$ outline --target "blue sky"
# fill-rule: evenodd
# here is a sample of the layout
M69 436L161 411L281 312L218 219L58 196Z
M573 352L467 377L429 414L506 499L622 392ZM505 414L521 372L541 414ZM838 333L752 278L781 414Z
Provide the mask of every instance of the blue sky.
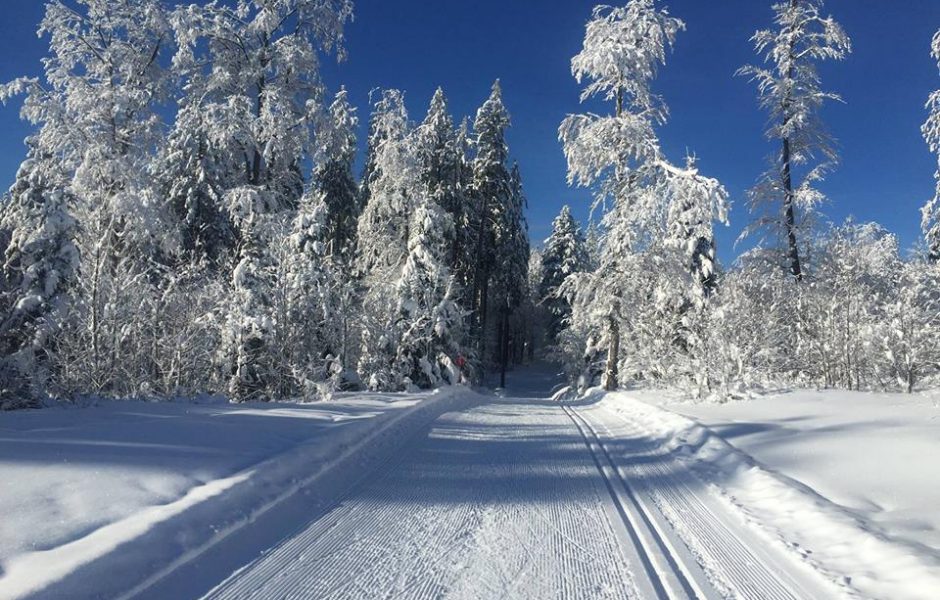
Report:
M365 121L369 90L379 86L405 89L412 118L420 121L436 86L444 87L456 116L472 115L498 77L514 123L509 135L511 150L520 163L528 197L531 238L537 243L549 233L551 220L563 204L571 204L580 218L586 218L590 194L565 185L565 161L557 140L557 126L567 113L580 111L578 86L570 75L569 60L580 48L584 25L595 3L572 0L357 0L355 21L348 30L349 60L338 66L328 59L324 76L331 89L345 84ZM919 134L927 95L940 84L936 63L929 56L930 38L940 26L940 0L828 0L827 7L852 36L855 51L846 62L827 64L821 69L826 87L842 94L847 103L828 106L824 116L842 149L842 164L821 187L831 200L822 211L837 222L851 215L860 220L875 220L898 234L904 247L916 242L919 231L919 207L932 195L935 163ZM756 60L749 38L755 29L770 25L770 0L669 0L662 3L687 23L655 86L671 108L671 122L660 132L668 155L678 162L687 150L696 152L703 171L722 180L734 200L731 226L719 232L719 249L724 261L736 255L732 243L748 220L744 193L765 167L765 158L774 148L763 139L765 117L757 108L753 84L732 75L740 65ZM39 73L44 44L34 33L43 10L40 0L5 0L0 29L0 81ZM0 108L0 186L8 186L23 155L22 140L30 130L18 120L18 105Z

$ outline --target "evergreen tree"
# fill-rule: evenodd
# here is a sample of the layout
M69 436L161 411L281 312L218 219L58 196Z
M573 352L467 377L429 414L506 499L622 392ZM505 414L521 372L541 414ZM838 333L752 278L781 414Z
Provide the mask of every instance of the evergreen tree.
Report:
M183 99L165 147L154 164L154 176L162 182L162 191L179 224L181 249L185 260L191 263L208 262L219 267L232 257L237 241L236 231L224 199L226 182L225 159L214 147L209 137L203 107L198 99L188 94Z
M477 112L474 128L476 154L473 163L473 192L475 204L474 243L474 264L471 299L474 316L474 336L479 347L483 347L488 315L489 288L497 266L498 235L504 235L508 232L498 232L500 227L506 224L507 212L512 204L513 184L508 165L508 147L505 140L505 133L511 121L503 103L500 84L497 80L493 85L490 96Z
M537 287L538 301L549 311L548 338L550 343L555 343L571 312L570 304L560 291L565 280L574 273L585 272L589 267L589 260L584 239L580 227L573 217L569 206L565 205L553 222L552 233L546 241L541 257L541 278Z
M433 387L443 381L458 383L453 358L462 351L462 338L463 314L456 302L453 279L446 262L453 226L449 216L432 198L426 197L424 201L418 203L411 221L408 255L396 288L398 319L396 327L400 334L396 359L397 375L401 386Z
M447 102L442 89L438 87L433 97L426 118L416 131L419 156L421 163L422 179L429 197L437 206L441 207L450 218L452 223L458 223L463 221L465 206L461 187L462 149L459 145L458 134L454 127L453 120L448 112ZM457 258L463 251L455 229L452 227L447 230L450 238L445 241L447 247L446 264L452 269L456 264Z
M355 157L356 143L355 130L359 123L354 108L349 105L347 92L344 88L339 91L330 107L330 122L328 130L321 137L320 162L313 174L313 185L322 195L327 208L326 227L329 254L345 260L351 259L356 246L356 230L361 209L359 191L352 174L352 165Z
M227 391L232 399L239 402L271 400L271 392L279 383L278 365L280 356L276 346L273 290L276 282L276 265L263 230L265 224L258 211L262 204L257 197L258 191L245 187L236 191L241 197L239 204L246 208L239 221L242 242L238 255L238 262L232 273L229 293L225 307L222 337L219 356Z
M56 313L76 276L79 265L79 256L74 240L77 233L76 222L68 210L71 199L60 178L55 176L47 161L31 158L21 165L14 184L4 201L0 229L9 235L4 254L0 294L0 408L9 408L28 403L41 393L43 384L41 373L48 368L47 353L51 351L57 324Z

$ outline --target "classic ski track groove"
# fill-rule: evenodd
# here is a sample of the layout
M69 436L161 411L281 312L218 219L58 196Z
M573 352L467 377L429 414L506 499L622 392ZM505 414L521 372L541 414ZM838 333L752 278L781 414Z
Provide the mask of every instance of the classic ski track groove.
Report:
M664 600L687 598L698 600L711 600L719 597L715 592L705 590L693 574L683 558L657 524L632 487L622 475L594 427L573 407L563 404L562 409L575 424L594 460L597 469L604 481L621 517L631 534L631 538L636 548L640 552L645 571L659 599Z
M751 527L742 516L728 510L729 505L708 489L694 490L687 481L674 475L680 458L662 447L637 420L617 411L598 406L592 410L605 415L599 420L608 440L635 440L621 459L614 453L613 462L624 479L635 481L640 495L648 498L662 516L681 536L712 582L727 595L744 598L758 598L769 600L798 600L804 598L838 597L843 590L811 568L779 549L779 541ZM612 421L620 422L621 426L611 430ZM651 459L638 463L637 458Z

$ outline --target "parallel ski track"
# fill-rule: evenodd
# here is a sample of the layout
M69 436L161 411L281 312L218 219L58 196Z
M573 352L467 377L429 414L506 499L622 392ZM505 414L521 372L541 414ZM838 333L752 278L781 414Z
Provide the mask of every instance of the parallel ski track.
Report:
M695 577L679 552L649 512L632 487L622 475L615 462L593 426L571 406L562 404L562 408L577 428L586 445L635 546L646 574L659 600L673 600L683 598L699 600L709 600L719 597L717 593L702 586L701 577Z
M612 459L617 471L626 475L620 479L633 479L639 482L638 495L648 497L664 517L683 532L683 537L711 580L727 595L744 598L759 598L769 600L792 600L835 596L839 593L817 573L781 554L770 539L753 530L741 518L729 513L725 504L707 490L697 485L693 488L688 477L677 477L679 460L665 449L638 421L618 412L600 409L621 424L613 431L611 418L601 418L602 427L608 439L631 440L627 455L621 459Z

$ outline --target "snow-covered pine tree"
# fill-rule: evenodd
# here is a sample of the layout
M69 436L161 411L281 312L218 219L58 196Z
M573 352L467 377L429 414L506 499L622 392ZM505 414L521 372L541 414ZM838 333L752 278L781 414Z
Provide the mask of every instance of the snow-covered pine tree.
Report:
M442 89L438 87L432 98L426 118L416 131L418 150L420 154L422 177L429 198L449 215L453 224L465 222L465 199L463 195L461 176L463 157L458 134L448 110L447 101ZM458 257L464 251L462 243L464 239L462 228L459 236L456 228L450 227L447 231L451 238L446 240L447 252L445 259L448 268L453 269L456 265Z
M339 383L344 352L344 330L350 317L343 302L345 277L340 271L346 264L343 255L333 256L329 247L335 231L330 228L330 210L323 192L312 190L302 198L288 234L279 245L276 288L274 301L275 309L276 350L281 359L277 384L279 397L301 397L307 399L320 399L329 396Z
M374 167L368 177L369 201L365 206L358 225L358 254L359 270L368 276L374 272L381 281L390 269L395 271L403 264L409 238L408 225L416 197L420 192L420 166L402 91L385 89L374 107L369 145L372 150Z
M537 292L537 301L546 307L550 315L547 334L549 343L555 343L559 334L571 312L571 308L564 296L560 294L561 286L571 274L588 271L589 261L584 238L580 227L572 215L570 207L566 204L553 222L552 232L545 242L541 257L541 277Z
M937 155L938 161L938 167L935 173L936 189L934 197L922 209L922 228L928 248L928 258L934 262L940 261L940 90L936 90L929 97L926 106L929 112L928 118L922 127L923 136L931 151ZM931 51L931 56L940 63L940 30L933 36Z
M477 224L478 212L473 189L473 141L470 129L469 119L465 117L455 130L456 174L457 183L456 188L461 206L452 213L455 229L454 237L455 251L451 267L461 294L461 305L469 314L473 307L473 280L476 264L476 248L475 225Z
M404 103L403 94L397 90L385 90L375 104L371 118L369 146L372 154L367 184L369 198L359 219L358 232L357 270L361 276L364 289L361 341L358 371L372 389L398 389L400 382L396 368L397 344L401 337L396 299L396 285L409 252L411 218L419 200L423 198L424 188L420 178L421 169L415 139Z
M282 374L278 370L281 354L276 346L274 301L273 294L276 283L276 265L265 229L272 222L261 218L266 207L257 190L246 186L230 192L244 210L236 211L241 242L238 253L238 261L232 273L229 293L222 311L222 330L219 354L220 374L230 398L238 402L270 400Z
M773 235L779 235L784 246L784 262L791 275L798 281L803 277L799 237L801 214L809 212L825 198L814 186L839 159L834 143L820 118L820 111L826 100L840 100L839 94L822 90L817 63L826 60L843 60L851 51L851 41L841 26L831 17L822 17L823 0L782 0L773 5L775 29L758 30L752 38L756 51L764 55L767 66L744 66L737 73L751 78L758 86L760 106L769 113L770 125L766 132L766 138L780 144L780 151L772 156L770 167L749 194L751 209L759 216L745 234L770 228ZM801 181L797 169L804 172ZM814 164L819 156L823 162Z
M517 311L523 304L528 294L528 266L530 254L527 227L524 212L527 203L524 193L518 164L514 163L510 172L509 193L504 206L495 206L494 236L496 249L489 304L497 311L498 323L497 342L495 355L500 366L501 386L505 386L505 375L511 361L521 360L526 332L522 330Z
M189 91L183 98L165 146L153 165L153 177L161 182L161 191L179 224L181 248L184 260L190 263L206 262L216 267L228 267L237 243L236 231L224 197L228 180L227 166L230 159L215 146L209 136L206 119L200 96Z
M513 186L512 176L508 163L509 153L505 138L506 129L510 126L509 115L503 103L500 83L497 79L492 87L490 96L478 110L474 123L475 148L476 152L473 165L474 229L473 271L471 300L473 315L473 337L478 348L482 350L485 343L485 334L488 320L490 285L497 268L497 235L504 235L509 232L496 232L507 222L506 215L512 204Z
M431 196L425 195L417 202L411 221L407 257L397 284L397 317L396 330L400 332L394 371L399 387L407 389L412 386L431 387L443 381L454 384L459 382L454 357L463 352L463 313L456 301L453 278L447 265L448 254L451 249L453 225L449 215Z
M348 262L353 258L356 244L356 230L361 209L359 190L352 173L352 167L355 156L358 119L355 108L349 104L347 91L341 87L329 109L330 123L319 139L318 165L313 173L313 185L322 195L327 208L326 223L328 254Z
M0 292L0 392L0 409L12 408L31 404L43 390L43 373L48 367L48 352L52 351L52 336L56 329L56 313L77 274L79 263L78 250L74 242L78 226L69 211L71 199L63 181L48 160L34 157L26 160L20 167L15 182L4 201L0 229L9 236L3 259Z

